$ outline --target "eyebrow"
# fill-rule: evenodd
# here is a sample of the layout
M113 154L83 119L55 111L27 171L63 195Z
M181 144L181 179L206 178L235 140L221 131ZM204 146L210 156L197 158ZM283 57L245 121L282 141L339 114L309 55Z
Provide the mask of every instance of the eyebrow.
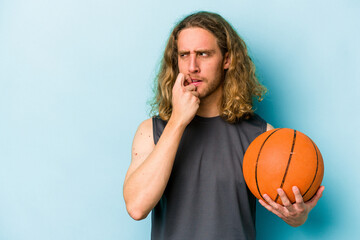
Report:
M199 49L194 51L196 53L205 53L203 52L210 54L214 53L216 51L212 49ZM179 54L183 54L190 53L190 51L186 50L182 50L177 53Z

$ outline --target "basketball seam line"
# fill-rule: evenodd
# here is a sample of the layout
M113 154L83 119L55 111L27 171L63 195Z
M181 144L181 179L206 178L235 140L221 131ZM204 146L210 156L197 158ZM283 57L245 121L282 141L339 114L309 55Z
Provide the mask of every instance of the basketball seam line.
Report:
M262 144L260 148L256 162L255 171L255 179L258 192L261 198L266 201L263 197L260 191L260 190L257 177L257 171L258 163L262 149L265 143L270 137L271 136L276 132L282 129L283 128L278 128L280 129L277 129L270 134L269 135Z
M306 191L306 192L302 195L303 199L312 186L317 176L318 170L319 161L318 157L318 153L315 143L309 138L313 145L315 149L317 159L317 163L316 168L315 175L312 182L309 187Z
M296 138L296 130L294 130L294 136L291 150L287 166L285 172L282 182L280 186L280 188L282 188L284 184L288 171L291 161L292 157L295 144ZM275 203L278 200L279 196L279 195L278 193L275 199Z

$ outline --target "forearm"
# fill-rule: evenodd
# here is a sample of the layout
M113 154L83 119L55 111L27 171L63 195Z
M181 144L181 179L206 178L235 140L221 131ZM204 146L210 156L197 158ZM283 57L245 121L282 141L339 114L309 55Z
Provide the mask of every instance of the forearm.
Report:
M157 144L154 149L150 154L125 181L124 186L124 197L129 214L135 219L139 220L145 218L154 207L160 199L165 189L169 179L172 169L175 157L185 126L174 122L170 120L164 130Z

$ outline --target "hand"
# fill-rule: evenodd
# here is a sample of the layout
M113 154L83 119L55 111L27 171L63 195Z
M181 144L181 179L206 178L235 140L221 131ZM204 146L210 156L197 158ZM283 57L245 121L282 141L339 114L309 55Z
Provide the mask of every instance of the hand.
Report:
M314 208L318 201L322 196L322 194L325 188L324 186L321 186L311 200L304 202L301 194L299 189L295 186L292 188L296 201L293 205L291 203L283 190L280 187L277 191L281 199L284 206L281 205L275 202L266 194L262 195L266 201L266 202L260 199L259 201L262 206L282 219L291 226L296 227L304 224L307 219L309 212Z
M197 91L195 85L191 84L191 80L189 76L186 76L180 72L173 87L172 94L172 106L173 108L171 118L172 121L179 121L181 124L188 125L194 117L199 107L200 101L198 97L199 95Z

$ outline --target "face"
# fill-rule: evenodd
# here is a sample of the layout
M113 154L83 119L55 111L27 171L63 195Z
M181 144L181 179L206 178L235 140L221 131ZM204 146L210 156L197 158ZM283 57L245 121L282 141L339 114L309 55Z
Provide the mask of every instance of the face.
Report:
M224 70L228 68L230 64L226 53L224 57L217 43L217 40L213 34L202 28L195 27L193 28L188 28L181 31L178 36L177 46L178 48L178 62L179 72L190 76L192 82L196 87L201 99L214 95L221 96L222 86L222 82L224 75Z

